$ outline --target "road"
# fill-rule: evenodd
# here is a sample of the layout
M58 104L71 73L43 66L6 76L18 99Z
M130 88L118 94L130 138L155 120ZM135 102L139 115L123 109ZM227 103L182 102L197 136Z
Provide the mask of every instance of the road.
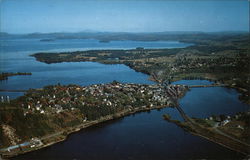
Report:
M235 138L223 132L216 128L213 128L213 130L210 130L209 128L202 126L198 123L193 120L186 115L179 105L176 105L176 107L179 112L183 118L187 123L186 123L191 129L190 131L194 133L195 134L208 139L215 142L216 143L220 144L229 148L235 150L244 154L249 154L250 146L250 145Z

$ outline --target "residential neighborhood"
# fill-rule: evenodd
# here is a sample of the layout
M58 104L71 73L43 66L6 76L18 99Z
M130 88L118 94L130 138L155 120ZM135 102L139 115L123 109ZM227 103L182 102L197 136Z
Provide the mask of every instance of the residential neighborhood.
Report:
M83 119L93 120L105 115L111 114L127 109L133 110L133 108L140 107L147 107L149 108L153 106L169 106L174 105L171 94L170 96L167 90L171 90L176 93L179 97L187 90L187 86L176 85L172 85L165 87L159 84L152 85L134 84L123 84L115 81L108 84L101 84L84 87L75 85L61 86L63 85L48 86L43 89L39 90L32 90L28 91L26 95L22 99L24 100L19 102L24 111L24 115L26 116L33 113L46 114L53 114L62 112L67 111L80 111L83 115ZM91 108L99 108L97 115L93 116L90 112Z
M126 116L127 115L142 111L148 111L152 109L157 109L167 107L174 107L177 103L178 98L182 98L188 90L188 86L182 85L169 85L159 84L148 85L144 84L122 83L115 81L111 83L105 84L97 84L89 86L69 85L62 85L60 84L47 86L41 89L31 89L27 91L25 95L18 98L19 99L5 101L5 97L0 98L3 100L0 103L2 118L7 124L1 126L2 128L4 140L2 144L0 144L1 152L10 155L21 152L25 152L49 145L65 139L65 135L81 129L104 121ZM16 126L12 126L13 117L19 116L23 121L15 121ZM11 114L6 114L4 113L10 109L16 111ZM43 128L37 129L36 125L43 126Z

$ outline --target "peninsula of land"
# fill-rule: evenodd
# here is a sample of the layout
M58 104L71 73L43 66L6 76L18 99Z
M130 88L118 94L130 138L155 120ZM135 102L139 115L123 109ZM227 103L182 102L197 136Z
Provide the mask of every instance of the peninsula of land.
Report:
M194 45L185 48L163 49L145 49L141 47L137 47L136 49L124 50L95 50L71 52L49 53L37 53L32 55L39 61L47 63L73 62L90 61L98 62L106 64L124 64L139 72L142 72L150 75L152 80L159 82L165 82L167 83L183 79L206 79L220 82L238 90L241 94L240 99L246 103L250 104L250 59L250 49L249 42L250 44L249 34L231 34L227 35L215 34L201 35L183 35L184 38L179 38L185 42L194 43Z
M8 78L8 77L12 76L25 75L32 75L32 73L22 72L13 73L11 72L2 72L4 73L0 73L0 80L7 80Z
M139 46L138 48L126 50L97 50L70 52L50 53L38 53L31 55L39 61L49 63L92 61L107 64L124 64L136 70L150 75L150 79L159 83L154 85L128 84L123 84L115 81L109 84L98 84L85 87L74 85L63 86L59 84L52 86L48 86L41 89L31 89L24 95L14 100L0 102L0 118L1 126L0 133L1 149L0 151L4 156L9 157L39 149L63 140L71 133L92 125L105 121L121 117L141 111L147 111L152 109L161 108L169 106L173 107L178 106L177 100L185 94L189 87L181 85L171 85L171 82L183 79L206 79L216 82L213 86L225 86L235 88L241 93L239 98L246 103L250 104L250 72L249 35L244 34L216 35L199 35L183 35L182 41L192 43L195 45L184 48L166 49L145 49ZM242 119L238 119L242 125L239 124L244 132L250 129ZM192 133L198 133L202 130L198 127L192 128ZM217 143L223 144L224 138L218 137ZM186 123L175 123L182 127ZM202 136L211 139L210 135L204 135ZM234 134L229 129L227 134Z
M101 84L84 87L73 85L63 86L59 84L54 86L50 86L40 89L30 89L25 95L20 97L17 99L0 103L1 130L0 131L1 148L0 152L5 157L9 157L20 154L39 149L55 143L64 140L68 134L98 123L105 121L122 117L137 112L166 107L175 105L170 95L165 94L170 90L176 94L178 98L182 97L188 89L188 86L178 85L172 85L165 87L159 84L153 85L127 84L123 84L115 81L109 84Z
M32 55L39 61L49 63L92 61L107 64L124 64L137 71L145 73L150 75L150 79L161 84L169 84L174 81L185 79L204 79L211 80L218 83L223 84L227 87L236 88L241 94L238 98L246 103L250 104L250 63L249 65L250 57L249 36L248 34L226 35L203 36L191 37L187 40L182 40L190 43L194 43L194 45L185 48L165 49L146 49L139 47L135 49L125 50L97 50L70 52L52 53L37 53ZM192 133L203 137L226 147L245 154L249 154L249 134L247 133L249 130L249 114L246 112L241 114L240 118L225 118L220 121L216 121L212 118L208 121L196 118L189 118L184 122L179 122L165 118ZM208 126L209 123L213 123L213 125ZM230 122L226 126L226 122ZM178 104L175 101L175 106ZM202 124L199 122L205 122ZM219 124L221 126L215 126Z
M224 115L220 115L216 116L214 115L204 119L198 118L194 118L196 117L191 118L187 115L184 112L179 106L175 106L180 113L184 120L183 122L178 120L173 120L170 115L167 114L163 115L164 119L171 123L173 123L182 128L186 131L192 134L209 140L230 149L241 153L245 155L250 155L250 144L249 140L250 134L250 111L246 112L238 113L233 116Z

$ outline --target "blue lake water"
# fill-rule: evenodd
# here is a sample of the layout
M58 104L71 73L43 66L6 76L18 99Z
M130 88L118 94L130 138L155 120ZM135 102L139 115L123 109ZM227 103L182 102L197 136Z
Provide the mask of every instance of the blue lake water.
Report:
M71 134L66 141L54 145L40 150L16 157L17 160L38 159L63 159L67 160L78 159L98 160L105 159L114 160L118 159L131 160L147 160L184 159L240 159L245 156L225 148L199 137L189 134L173 124L163 120L162 115L166 113L170 114L174 119L179 119L180 117L177 111L171 108L166 108L161 110L153 110L149 112L137 113L138 114L128 116L120 119L107 122L88 128L84 129L79 132ZM185 107L185 111L190 106L186 106L185 99L188 98L201 98L196 94L188 95L193 92L191 91L184 97L184 101L182 100L181 105ZM223 97L221 101L221 105L226 99L230 104L230 99ZM199 113L195 112L195 116L201 117ZM212 111L214 106L209 106ZM223 107L225 110L225 104Z
M197 137L185 132L182 129L162 119L162 115L168 113L175 119L181 119L177 111L170 108L166 108L159 111L155 110L148 112L140 113L112 121L100 124L70 135L67 140L44 149L19 156L13 159L70 159L136 159L203 159L238 159L244 156L201 138ZM46 85L59 83L64 84L72 84L87 85L99 83L107 83L116 80L127 83L136 83L153 84L154 82L149 81L147 75L135 71L124 65L107 65L91 62L83 62L48 64L35 61L36 60L28 55L41 51L54 51L77 50L112 48L126 49L139 47L150 48L162 48L185 47L191 45L175 42L162 42L112 41L109 43L100 43L96 40L61 40L49 42L40 42L39 39L11 39L7 40L1 40L0 69L5 72L32 72L32 76L17 76L11 77L6 81L0 81L0 89L17 89L40 88ZM196 88L187 93L180 101L181 106L186 113L191 116L202 117L207 117L213 114L232 114L249 109L249 107L238 100L238 94L235 90L219 87L212 88ZM175 83L188 84L201 84L212 83L207 81L180 81ZM5 92L1 92L0 95L7 95L14 98L23 94L21 93Z
M89 62L65 63L51 64L47 64L36 61L34 57L28 56L38 52L52 52L80 50L97 49L133 49L137 47L152 48L177 48L189 46L190 44L182 43L174 41L156 41L152 42L134 41L111 41L108 43L101 43L97 40L91 39L82 39L58 40L47 42L41 42L40 39L0 39L1 44L0 49L0 65L1 72L31 72L32 76L15 76L11 77L6 81L0 81L0 89L19 89L40 88L46 85L59 83L64 84L72 84L87 85L101 83L107 83L115 80L126 83L138 83L151 84L154 82L147 80L147 75L137 72L124 65L106 65L97 63ZM21 95L21 93L0 92L0 95L10 96L11 99Z
M193 44L187 43L183 43L176 41L132 41L128 40L120 41L111 41L108 43L101 43L97 40L93 39L58 39L54 41L45 42L47 41L45 41L41 42L40 39L31 38L29 39L22 39L18 38L14 39L6 39L0 38L1 46L2 51L7 52L16 52L37 51L45 51L52 50L56 51L65 50L67 51L78 50L103 49L135 49L136 47L153 48L183 48L191 45Z
M240 101L239 100L238 98L240 94L234 89L222 87L209 87L207 88L192 88L185 96L185 97L180 100L180 104L185 113L189 115L191 117L203 118L208 117L212 115L224 114L227 115L232 115L238 112L250 110L250 106ZM182 80L172 83L175 84L196 85L204 85L210 84L214 83L206 80Z

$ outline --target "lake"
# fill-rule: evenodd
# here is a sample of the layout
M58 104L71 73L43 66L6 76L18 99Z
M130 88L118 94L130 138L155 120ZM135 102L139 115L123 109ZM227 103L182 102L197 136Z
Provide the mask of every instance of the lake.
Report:
M71 84L88 85L100 83L107 83L115 80L126 83L139 83L150 84L154 83L146 79L149 77L144 74L136 72L125 65L106 65L98 63L88 62L59 63L55 64L47 64L36 61L34 57L30 57L29 55L39 52L49 52L70 51L94 49L133 49L137 47L152 48L179 48L189 46L190 44L173 41L155 41L151 42L135 41L111 41L108 43L101 43L97 40L91 39L72 39L58 40L47 42L41 42L40 39L23 39L18 38L14 39L0 39L1 44L0 48L1 54L0 61L1 67L0 65L1 72L32 72L32 76L15 76L11 77L6 81L0 81L0 89L19 89L40 88L44 86L60 83L63 84ZM0 92L0 95L9 96L12 98L22 95L22 93L4 92Z
M164 120L162 115L167 113L171 115L172 118L181 120L182 118L176 110L171 108L166 108L159 110L154 110L147 112L138 113L116 120L114 120L93 126L72 134L65 141L43 149L13 158L17 160L38 159L63 159L70 160L87 159L92 160L105 159L114 160L118 159L139 160L152 160L156 159L160 160L171 159L240 159L244 157L243 155L225 148L217 144L211 142L200 137L194 136L184 131L175 125ZM241 102L237 99L238 94L235 90L219 87L212 87L210 88L194 88L189 92L180 100L180 104L184 110L188 115L203 118L210 116L212 114L232 114L239 111L244 111L249 107Z
M243 157L242 155L213 143L199 137L193 136L174 125L162 119L162 114L169 113L174 119L181 119L177 111L170 108L166 108L161 110L153 110L149 112L140 113L100 124L84 129L79 132L71 134L66 141L54 145L46 148L13 158L29 160L38 159L97 159L142 159L144 160L157 159L238 159ZM61 83L62 84L72 84L87 85L99 83L107 83L116 80L126 83L136 83L153 84L154 82L148 80L148 75L137 72L124 65L107 65L91 62L80 62L51 64L47 64L35 61L36 60L28 55L42 51L63 51L76 50L99 49L129 49L138 47L151 48L168 48L185 47L191 45L177 42L157 41L151 42L129 41L112 41L108 43L100 43L96 40L62 40L47 42L42 42L38 39L10 39L6 40L1 40L1 71L8 72L32 72L32 76L17 76L11 77L6 81L0 81L0 89L17 89L40 88L46 85ZM180 103L184 111L190 116L207 117L213 114L233 114L237 112L246 110L249 107L238 100L238 93L233 89L218 87L213 88L194 88L181 99ZM175 83L188 84L205 84L211 82L205 81L180 81ZM9 95L12 99L23 94L21 93L1 92L0 95Z

